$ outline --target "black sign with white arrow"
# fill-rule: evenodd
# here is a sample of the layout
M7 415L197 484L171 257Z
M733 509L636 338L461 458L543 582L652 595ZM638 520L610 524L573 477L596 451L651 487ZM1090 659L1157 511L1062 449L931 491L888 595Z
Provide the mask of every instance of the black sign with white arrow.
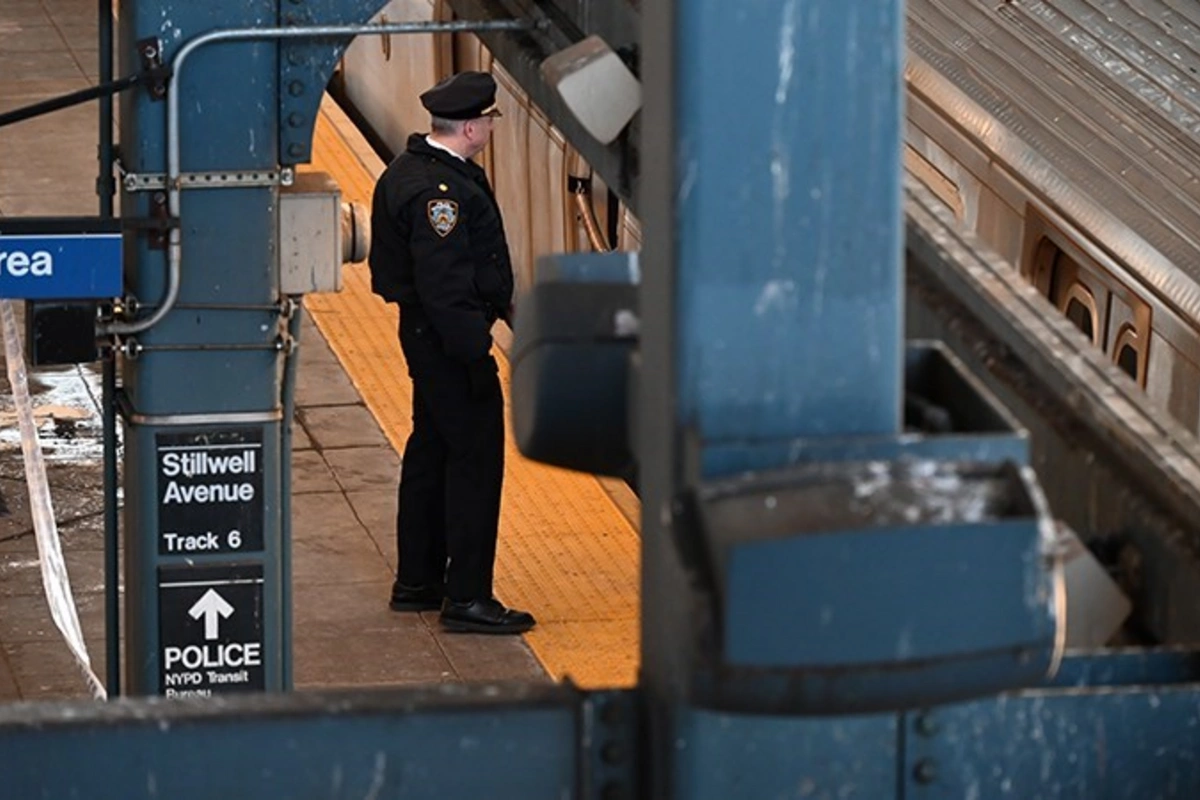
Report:
M160 632L160 692L168 697L209 696L218 693L263 690L265 686L263 643L263 569L261 564L221 564L208 566L159 566L158 585Z

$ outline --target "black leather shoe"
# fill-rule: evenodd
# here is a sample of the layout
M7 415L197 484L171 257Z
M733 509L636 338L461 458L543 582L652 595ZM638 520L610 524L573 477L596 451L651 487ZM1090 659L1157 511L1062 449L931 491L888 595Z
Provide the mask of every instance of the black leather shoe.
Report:
M438 610L442 606L443 592L441 587L409 587L397 581L393 585L389 606L391 610L399 612L413 612L431 610Z
M443 627L450 632L466 632L490 634L520 634L532 629L537 622L530 613L507 608L494 598L466 603L455 602L447 598L442 605L440 620Z

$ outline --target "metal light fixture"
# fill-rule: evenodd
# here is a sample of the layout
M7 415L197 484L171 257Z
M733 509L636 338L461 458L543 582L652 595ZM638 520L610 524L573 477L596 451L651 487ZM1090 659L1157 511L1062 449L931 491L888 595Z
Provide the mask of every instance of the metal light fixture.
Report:
M545 59L541 66L541 72L548 85L554 88L575 117L592 136L603 144L608 144L616 138L640 108L642 100L640 83L618 55L598 36L592 35Z

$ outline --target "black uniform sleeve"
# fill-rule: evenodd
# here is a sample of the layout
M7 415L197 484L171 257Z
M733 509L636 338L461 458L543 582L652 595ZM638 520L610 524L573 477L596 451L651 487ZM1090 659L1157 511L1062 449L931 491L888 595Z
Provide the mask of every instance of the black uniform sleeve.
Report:
M467 226L462 218L465 204L455 194L430 190L421 193L411 201L411 249L416 290L422 307L442 341L446 354L465 363L487 357L491 344L490 324L484 306L475 289L475 265Z
M398 266L401 256L398 252L399 247L405 245L399 231L399 222L391 206L385 184L382 178L376 185L373 194L371 213L371 245L368 259L372 291L388 302L399 302L402 279Z

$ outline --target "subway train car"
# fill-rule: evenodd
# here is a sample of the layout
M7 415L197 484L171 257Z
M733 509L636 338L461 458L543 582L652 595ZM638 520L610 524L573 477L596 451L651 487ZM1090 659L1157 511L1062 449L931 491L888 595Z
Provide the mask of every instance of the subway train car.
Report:
M957 218L1017 270L1097 348L1191 432L1200 427L1200 56L1200 6L1189 0L1038 0L982 3L963 0L907 0L907 167Z
M1188 0L1057 0L995 3L970 0L908 0L906 166L958 219L1032 283L1049 302L1046 313L1062 313L1159 405L1193 432L1200 426L1200 143L1200 8ZM505 119L483 157L505 215L519 286L528 286L536 257L549 252L638 248L638 223L474 36L363 38L348 48L335 85L386 151L399 152L409 132L426 129L427 117L416 95L456 69L489 69L497 76ZM451 19L453 14L445 0L392 0L379 16L393 21Z
M1080 535L1132 601L1132 614L1118 641L1166 644L1200 642L1200 617L1185 598L1200 589L1200 448L1194 435L1200 422L1200 146L1196 135L1200 128L1200 7L1189 0L1023 0L985 3L963 0L907 0L907 132L904 158L910 174L955 233L939 234L938 245L982 241L994 255L932 270L911 255L919 247L923 200L909 202L909 331L943 341L997 394L1029 432L1033 464L1055 518Z

